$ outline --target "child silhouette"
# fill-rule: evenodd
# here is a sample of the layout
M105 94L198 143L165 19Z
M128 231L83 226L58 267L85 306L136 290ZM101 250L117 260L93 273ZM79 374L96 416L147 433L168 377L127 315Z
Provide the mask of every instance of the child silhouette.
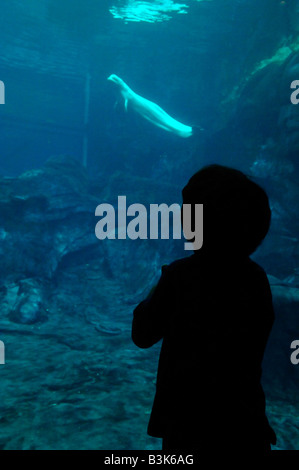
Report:
M235 454L240 452L265 453L271 450L271 444L276 444L276 436L269 424L265 412L265 397L261 384L261 366L265 348L274 319L270 287L264 270L249 258L267 234L270 225L271 213L267 196L264 190L238 170L218 165L210 165L197 172L183 190L183 204L203 204L204 237L203 246L191 256L176 261L162 268L162 275L155 289L135 308L132 329L132 339L139 348L148 348L163 338L159 361L155 398L148 427L148 435L163 438L162 449L166 451L190 451L209 452L219 450Z

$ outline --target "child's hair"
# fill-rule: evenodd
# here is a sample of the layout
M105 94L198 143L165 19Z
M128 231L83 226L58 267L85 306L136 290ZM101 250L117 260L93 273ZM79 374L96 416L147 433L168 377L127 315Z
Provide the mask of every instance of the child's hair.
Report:
M215 253L240 254L248 256L253 253L265 237L269 229L271 218L271 212L268 198L264 190L240 171L224 166L214 164L205 167L193 175L182 191L183 199L183 204L203 204L203 249Z

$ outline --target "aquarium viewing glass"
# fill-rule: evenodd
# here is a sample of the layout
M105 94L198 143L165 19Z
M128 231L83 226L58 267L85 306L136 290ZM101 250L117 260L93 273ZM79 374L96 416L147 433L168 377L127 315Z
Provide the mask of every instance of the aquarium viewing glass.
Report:
M262 385L265 392L267 416L278 437L274 450L299 450L298 412L299 354L298 306L299 302L299 184L299 0L2 0L0 20L0 307L0 448L4 450L161 450L161 439L146 434L154 397L161 342L148 349L138 349L131 339L133 311L159 281L162 266L189 255L192 247L199 251L205 244L205 202L199 200L194 218L185 206L183 232L181 228L182 189L194 173L210 163L236 168L259 184L268 193L272 215L269 234L251 257L266 271L272 292L275 320L263 361ZM214 378L222 359L221 352L211 373ZM241 348L255 348L253 342ZM226 233L225 223L218 229Z

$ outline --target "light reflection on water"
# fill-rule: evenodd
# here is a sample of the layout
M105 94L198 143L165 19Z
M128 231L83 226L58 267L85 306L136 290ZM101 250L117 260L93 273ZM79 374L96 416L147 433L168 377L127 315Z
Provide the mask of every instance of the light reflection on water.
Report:
M121 6L114 6L109 10L114 18L122 19L126 22L132 21L135 22L148 22L150 23L167 21L172 18L171 13L186 14L188 6L185 4L177 3L171 0L158 0L152 1L128 0Z

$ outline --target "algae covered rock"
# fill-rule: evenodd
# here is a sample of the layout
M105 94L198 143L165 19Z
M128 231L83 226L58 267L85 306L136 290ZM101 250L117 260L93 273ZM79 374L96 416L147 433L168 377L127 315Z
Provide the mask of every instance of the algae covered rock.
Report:
M26 324L33 324L37 322L45 319L45 313L43 310L43 286L37 280L31 279L27 279L20 282L18 288L17 295L14 306L10 313L9 317L12 322Z

